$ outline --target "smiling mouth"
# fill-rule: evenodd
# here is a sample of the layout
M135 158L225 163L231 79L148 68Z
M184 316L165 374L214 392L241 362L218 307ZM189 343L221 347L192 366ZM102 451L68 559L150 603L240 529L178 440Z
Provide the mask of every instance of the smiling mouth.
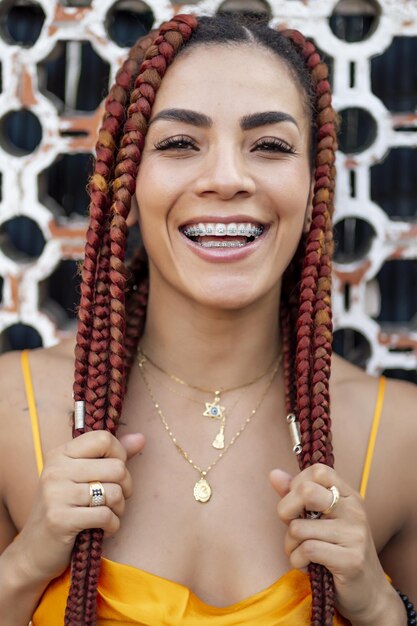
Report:
M181 228L181 232L190 240L204 248L240 248L252 243L263 234L265 227L258 223L247 222L243 223L208 223L190 224Z

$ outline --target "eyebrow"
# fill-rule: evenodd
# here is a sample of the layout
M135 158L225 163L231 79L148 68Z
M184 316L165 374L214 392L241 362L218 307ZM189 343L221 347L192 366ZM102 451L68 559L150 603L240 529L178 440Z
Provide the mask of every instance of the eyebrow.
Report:
M166 109L160 112L151 120L150 124L159 120L178 121L204 128L211 128L213 124L213 120L207 115L186 109L172 108L174 109ZM294 124L298 129L298 125L294 117L287 113L279 111L266 111L243 116L239 121L241 128L245 131L254 129L261 126L276 124L276 123L289 122Z

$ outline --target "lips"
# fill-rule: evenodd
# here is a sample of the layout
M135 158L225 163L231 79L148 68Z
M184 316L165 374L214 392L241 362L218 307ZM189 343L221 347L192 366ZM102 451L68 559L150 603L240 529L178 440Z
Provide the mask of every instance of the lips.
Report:
M265 228L262 224L254 222L231 222L227 223L221 222L201 222L197 224L193 223L185 225L179 230L189 239L205 248L232 248L243 247L253 242L263 234Z

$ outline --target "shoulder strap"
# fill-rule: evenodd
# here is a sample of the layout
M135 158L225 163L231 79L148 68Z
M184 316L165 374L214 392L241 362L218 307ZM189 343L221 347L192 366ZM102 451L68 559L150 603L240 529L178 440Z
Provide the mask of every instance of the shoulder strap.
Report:
M377 399L373 419L370 435L369 437L367 450L362 475L360 490L360 495L365 499L368 484L375 446L377 436L381 417L384 400L386 381L385 377L380 377Z
M39 475L41 474L43 467L43 459L38 417L33 388L29 362L29 350L24 350L21 354L21 362L24 382L30 417L36 461Z

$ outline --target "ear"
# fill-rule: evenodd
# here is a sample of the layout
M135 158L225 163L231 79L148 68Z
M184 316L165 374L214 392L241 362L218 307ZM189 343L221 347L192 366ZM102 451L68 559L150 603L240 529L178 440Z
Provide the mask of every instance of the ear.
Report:
M306 208L303 229L303 233L308 233L310 229L312 219L313 207L313 203L314 191L315 181L314 177L312 177L309 194Z
M128 228L132 227L138 220L139 209L138 206L136 196L137 195L133 194L131 200L131 205L129 213L126 222Z

